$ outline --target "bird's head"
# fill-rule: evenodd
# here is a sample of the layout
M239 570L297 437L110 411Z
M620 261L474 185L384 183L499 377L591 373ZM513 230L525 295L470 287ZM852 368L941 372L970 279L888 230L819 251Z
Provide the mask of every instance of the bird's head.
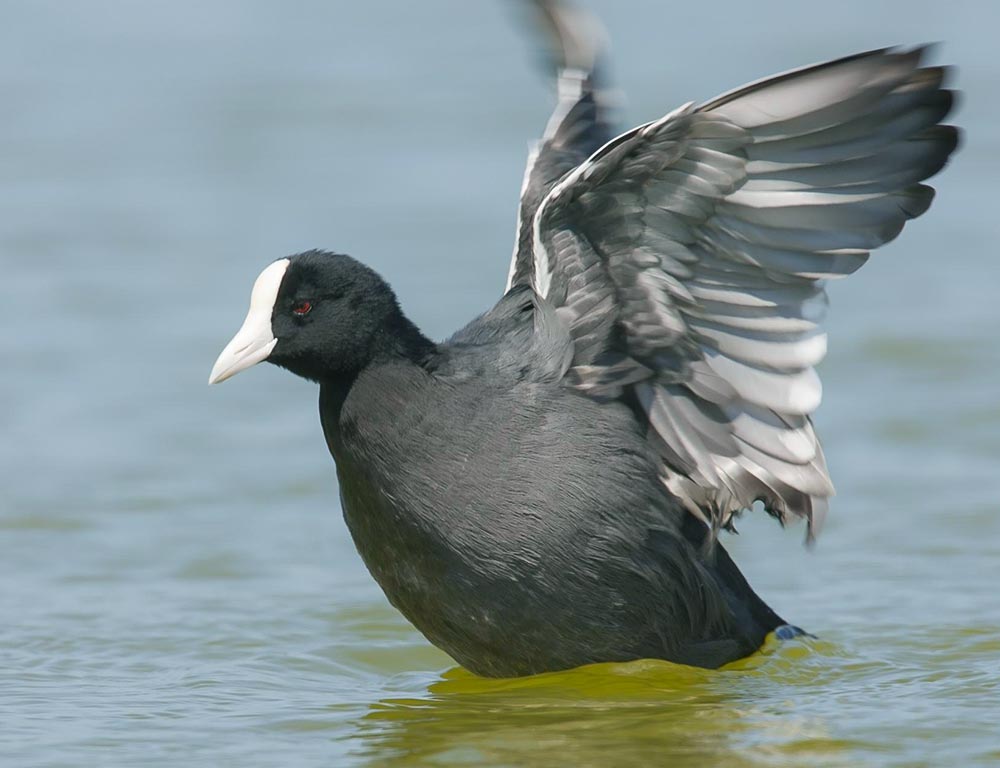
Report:
M300 376L317 381L356 374L391 341L403 319L392 290L377 273L349 256L314 250L274 261L261 272L252 288L249 311L240 329L218 357L209 378L209 384L220 382L264 360L283 367Z

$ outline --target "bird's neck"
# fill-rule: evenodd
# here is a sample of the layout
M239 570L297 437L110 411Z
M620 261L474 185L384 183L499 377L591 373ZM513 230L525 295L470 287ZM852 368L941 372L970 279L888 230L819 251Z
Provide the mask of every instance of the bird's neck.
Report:
M402 312L398 312L375 339L373 354L368 366L394 362L407 362L423 366L436 349L436 345L421 332Z
M342 417L346 403L350 400L362 412L375 410L382 411L384 416L393 409L395 395L405 393L407 386L394 390L389 384L399 384L400 377L409 383L427 378L426 367L438 347L400 312L373 340L370 357L360 369L331 371L318 378L320 385L320 408L323 427L331 451L337 459L341 445Z

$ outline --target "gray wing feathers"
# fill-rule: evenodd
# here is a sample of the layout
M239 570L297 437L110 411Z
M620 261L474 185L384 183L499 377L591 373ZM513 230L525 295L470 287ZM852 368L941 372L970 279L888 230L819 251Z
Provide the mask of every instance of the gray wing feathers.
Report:
M718 528L759 499L782 522L798 515L810 521L810 537L816 532L833 489L810 417L822 397L814 367L826 353L826 338L819 325L827 306L824 281L851 274L867 260L870 251L896 237L907 221L928 210L934 191L920 182L940 170L957 144L957 129L939 124L953 107L953 93L942 88L946 69L919 66L925 50L900 51L885 49L795 71L741 88L699 107L687 106L611 140L551 188L532 218L530 276L536 290L550 299L570 328L576 344L568 381L596 397L618 397L630 388L648 419L649 437L664 459L663 480L691 511Z

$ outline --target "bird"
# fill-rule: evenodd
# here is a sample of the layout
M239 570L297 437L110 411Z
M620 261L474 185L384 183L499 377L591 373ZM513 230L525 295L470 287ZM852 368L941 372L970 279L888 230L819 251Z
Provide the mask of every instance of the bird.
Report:
M876 49L765 78L702 103L691 102L623 133L615 128L617 93L607 82L607 38L595 15L565 0L535 0L530 6L548 43L557 104L525 168L507 284L498 302L444 342L432 342L406 317L386 279L349 255L317 249L273 260L255 279L245 322L214 363L209 383L220 382L264 360L319 384L320 423L337 472L343 515L359 554L392 605L430 641L471 672L485 677L517 677L598 663L653 659L713 669L757 652L771 632L786 638L800 633L755 593L723 546L723 533L758 502L782 524L804 519L809 542L817 536L834 490L811 418L822 398L815 367L825 355L825 281L850 274L930 206L935 191L923 182L943 168L960 141L958 128L943 123L956 102L947 67L927 65L927 47Z

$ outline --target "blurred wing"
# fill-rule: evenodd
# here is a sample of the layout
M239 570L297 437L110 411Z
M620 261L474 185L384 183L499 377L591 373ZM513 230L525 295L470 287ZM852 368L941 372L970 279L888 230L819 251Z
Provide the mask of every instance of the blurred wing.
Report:
M603 86L604 67L602 61L606 46L606 36L599 20L584 11L556 0L535 0L531 4L538 17L538 26L544 33L557 75L558 100L541 139L531 148L523 180L517 220L517 230L506 290L516 285L530 284L532 268L531 223L540 203L555 183L575 168L612 137L613 94Z
M610 141L550 191L533 219L533 284L569 323L576 347L568 381L597 398L628 396L647 416L649 437L664 460L664 481L689 509L718 528L759 499L782 522L794 514L810 520L810 537L818 528L832 487L810 416L821 400L821 385L813 367L825 356L826 338L819 325L827 303L823 280L849 275L866 261L870 250L896 237L906 221L928 210L934 190L919 183L940 170L957 144L957 129L939 124L952 108L953 93L942 89L944 69L919 67L923 51L880 50L783 74L739 89L697 108L689 105Z

